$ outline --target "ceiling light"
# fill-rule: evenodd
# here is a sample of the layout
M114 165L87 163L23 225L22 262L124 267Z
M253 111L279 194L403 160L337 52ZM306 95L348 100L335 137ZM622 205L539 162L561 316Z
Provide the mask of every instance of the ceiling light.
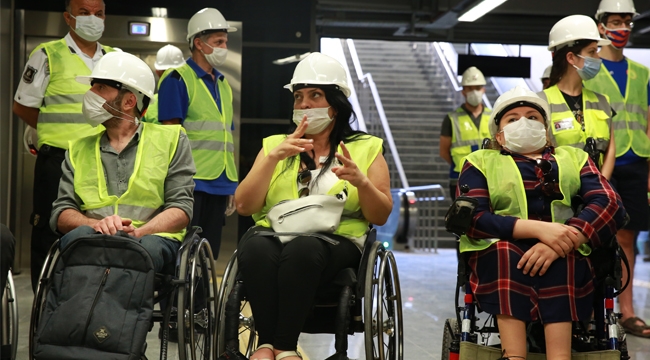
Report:
M163 18L167 18L167 8L161 7L152 7L152 16L155 17Z
M472 22L480 18L487 13L491 11L495 8L507 1L508 0L484 0L475 6L458 18L458 21L465 22Z

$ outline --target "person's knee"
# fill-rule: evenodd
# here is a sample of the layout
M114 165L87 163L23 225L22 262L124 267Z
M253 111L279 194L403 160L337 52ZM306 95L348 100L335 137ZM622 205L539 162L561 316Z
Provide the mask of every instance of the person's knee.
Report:
M304 236L306 237L299 237L286 244L283 250L281 260L283 262L290 263L298 266L302 264L308 264L316 268L324 268L327 264L327 255L330 253L323 241L317 238Z
M279 253L281 245L277 239L258 236L250 236L252 237L243 238L238 245L237 254L238 261L241 263L252 262L258 262L272 257L272 254Z
M160 272L164 267L165 263L171 261L175 256L175 251L167 244L163 242L167 241L167 240L158 236L151 235L147 235L140 238L140 243L145 249L148 253L153 263L156 272Z
M78 227L61 237L59 247L62 251L64 249L73 241L84 236L93 235L91 234L96 234L96 230L91 227L86 225L83 225Z

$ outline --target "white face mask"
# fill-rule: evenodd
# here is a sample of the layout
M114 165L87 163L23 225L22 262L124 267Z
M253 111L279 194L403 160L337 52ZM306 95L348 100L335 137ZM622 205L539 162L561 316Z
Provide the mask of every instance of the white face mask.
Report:
M87 121L91 126L95 127L114 117L126 121L133 122L136 126L140 123L138 117L133 117L133 120L115 116L105 109L104 105L121 114L131 117L131 116L123 112L108 104L106 100L101 96L91 91L87 91L84 95L82 107L82 112Z
M474 90L472 91L471 91L466 95L466 99L468 103L472 106L476 106L480 104L482 100L483 92L479 90Z
M547 139L546 136L546 129L543 123L523 117L518 120L505 126L502 130L505 138L505 146L507 149L516 153L525 154L530 153L545 147Z
M321 132L330 125L333 119L329 117L329 107L324 108L300 109L293 109L293 119L294 123L298 126L306 114L308 125L305 134L317 134Z
M101 38L104 30L104 20L98 17L93 15L83 16L79 16L75 17L71 15L70 16L76 20L76 27L74 30L76 34L80 36L84 40L92 42L96 41Z
M213 47L208 44L203 42L205 46L209 47L213 50L211 54L206 54L201 50L209 64L214 68L215 68L223 64L227 58L228 50L224 48Z

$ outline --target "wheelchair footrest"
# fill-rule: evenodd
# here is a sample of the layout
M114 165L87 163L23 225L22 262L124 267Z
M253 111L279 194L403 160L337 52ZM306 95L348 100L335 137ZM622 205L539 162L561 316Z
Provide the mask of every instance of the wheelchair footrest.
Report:
M484 346L465 341L460 343L460 360L492 360L501 358L502 354L501 349L497 347ZM572 360L620 360L620 352L615 350L607 350L603 351L599 351L580 353L572 353ZM528 360L546 360L546 354L530 353L526 356Z

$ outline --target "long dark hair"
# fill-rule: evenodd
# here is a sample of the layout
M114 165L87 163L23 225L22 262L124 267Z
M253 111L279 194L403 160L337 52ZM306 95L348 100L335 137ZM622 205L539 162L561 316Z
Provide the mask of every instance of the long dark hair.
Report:
M326 99L329 104L335 111L335 124L329 137L329 143L330 147L327 159L323 164L323 168L328 168L335 159L334 155L340 142L348 143L367 138L368 134L365 132L352 129L351 123L358 120L351 104L347 98L337 86L333 85L304 85L303 87L316 87L320 89L324 92ZM299 157L301 162L305 164L307 168L311 170L316 169L317 165L314 159L306 152L302 152ZM287 163L289 169L292 165L296 157L292 157ZM296 126L291 119L292 126L291 133L295 130Z
M582 50L591 44L595 42L594 40L577 40L573 45L569 46L565 46L557 50L553 54L553 62L551 71L549 87L556 85L567 71L569 66L566 56L569 52L579 55Z

